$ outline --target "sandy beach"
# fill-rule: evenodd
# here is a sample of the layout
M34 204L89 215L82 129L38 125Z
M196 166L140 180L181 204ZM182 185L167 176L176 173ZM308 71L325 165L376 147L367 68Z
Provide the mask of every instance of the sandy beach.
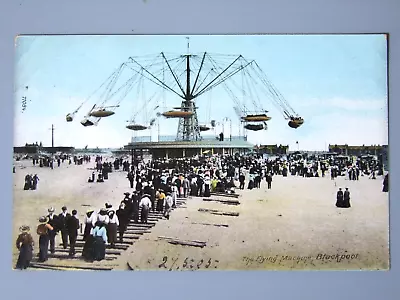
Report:
M389 265L389 203L388 194L382 192L382 177L372 180L364 176L358 181L349 181L344 176L332 181L330 177L322 178L307 178L274 176L271 191L263 181L261 189L238 191L240 205L229 205L212 201L205 201L201 198L189 198L185 204L172 212L170 220L160 220L150 233L145 234L113 262L115 269L126 270L129 266L136 270L207 270L264 269L273 270L306 269L318 270L323 269L387 269ZM123 198L123 193L131 190L125 172L117 171L109 174L109 180L103 183L86 183L94 166L94 162L77 166L65 163L55 169L32 167L32 161L15 162L13 218L13 266L15 264L18 254L15 244L19 226L25 224L31 226L33 236L36 242L35 255L38 251L36 229L38 217L47 214L47 208L53 206L59 214L63 205L67 206L69 210L76 209L81 221L89 206L97 210L107 202L116 207ZM348 187L351 193L351 208L346 209L335 208L336 192L339 187ZM207 242L203 248L170 244L159 236ZM23 191L24 176L28 174L38 174L40 180L36 191ZM222 216L198 211L199 208L214 209L229 212L238 212L240 216ZM229 227L220 227L194 223L223 224ZM212 199L227 199L226 197L212 196ZM61 239L59 234L56 239L58 244ZM48 261L57 261L55 257Z

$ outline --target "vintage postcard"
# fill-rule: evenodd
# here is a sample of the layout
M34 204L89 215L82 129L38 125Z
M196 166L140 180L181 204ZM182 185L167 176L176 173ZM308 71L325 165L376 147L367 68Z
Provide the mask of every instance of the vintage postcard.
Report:
M362 34L356 35L253 35L218 36L52 35L22 35L15 38L15 97L13 233L13 268L23 270L153 270L176 271L217 270L389 270L389 208L387 34Z

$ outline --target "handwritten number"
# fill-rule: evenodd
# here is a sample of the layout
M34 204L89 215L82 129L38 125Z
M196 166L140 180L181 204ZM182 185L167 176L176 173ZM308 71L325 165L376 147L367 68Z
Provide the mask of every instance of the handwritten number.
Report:
M176 260L172 259L173 262L169 270L170 271L172 271L172 269L175 264L178 260L178 258L174 259Z
M219 264L219 260L218 260L213 261L217 264L218 262ZM214 268L217 268L217 265L215 265Z
M203 263L204 262L202 258L197 265L198 270Z
M186 268L187 264L188 264L187 259L188 261L188 257L186 258L185 259L183 264L183 268Z
M206 268L210 268L209 267L211 264L211 258L210 258L205 266Z
M191 270L193 267L193 265L191 263L190 266L189 266ZM194 259L191 259L190 262L193 263L194 263Z
M165 255L163 258L163 263L159 265L159 269L160 268L162 267L167 268L166 263L168 259L167 255L166 257Z

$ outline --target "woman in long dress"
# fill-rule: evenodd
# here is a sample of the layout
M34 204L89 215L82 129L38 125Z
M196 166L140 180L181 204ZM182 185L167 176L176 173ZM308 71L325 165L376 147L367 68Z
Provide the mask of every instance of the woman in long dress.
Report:
M93 230L92 234L94 239L93 244L93 259L97 261L102 261L105 257L106 244L108 243L107 235L107 231L103 222L98 222L97 221L96 226Z
M30 227L25 225L20 227L20 233L16 241L16 246L19 251L19 256L16 265L16 269L26 269L28 268L33 256L33 250L34 242L32 237L29 231L30 231Z
M339 188L339 190L337 192L337 196L336 207L341 208L345 207L344 206L343 199L343 192L341 188Z
M31 175L27 174L25 177L24 190L30 190L32 185L32 179Z
M86 213L85 220L85 227L84 231L83 240L86 241L87 237L90 236L90 233L95 224L95 221L97 217L94 213L94 211L93 209L89 209Z
M344 193L343 202L343 208L349 208L351 207L350 202L350 193L348 189L349 188L346 188Z
M383 181L383 187L382 192L388 192L389 188L389 174L386 174Z
M32 179L32 184L31 188L32 190L36 190L37 188L38 183L39 179L38 175L36 174L35 174Z

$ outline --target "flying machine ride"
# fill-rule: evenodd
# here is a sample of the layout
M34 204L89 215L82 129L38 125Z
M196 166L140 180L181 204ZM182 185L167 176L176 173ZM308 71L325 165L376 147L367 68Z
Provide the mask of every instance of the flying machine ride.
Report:
M178 121L176 140L186 141L201 140L201 134L215 128L217 121L202 117L202 122L198 121L198 116L202 114L201 96L221 86L233 103L225 108L233 106L239 121L245 130L256 131L267 130L267 123L273 119L265 107L269 103L273 104L288 122L288 126L294 129L298 128L304 124L304 119L297 114L283 96L272 84L255 60L247 60L241 55L210 54L206 52L198 54L190 54L188 44L188 53L183 55L168 56L163 52L154 56L131 57L120 65L76 110L66 115L66 122L72 122L79 111L90 99L96 99L94 104L80 123L85 127L97 125L101 119L113 116L127 95L132 99L133 115L125 128L134 132L150 130L161 117ZM180 106L175 102L167 106L165 93L169 93L169 100L173 100L171 95L180 100ZM216 109L210 109L218 102L209 100L209 110L215 113L226 113ZM147 90L154 94L150 97L145 96ZM137 92L135 96L133 90Z

